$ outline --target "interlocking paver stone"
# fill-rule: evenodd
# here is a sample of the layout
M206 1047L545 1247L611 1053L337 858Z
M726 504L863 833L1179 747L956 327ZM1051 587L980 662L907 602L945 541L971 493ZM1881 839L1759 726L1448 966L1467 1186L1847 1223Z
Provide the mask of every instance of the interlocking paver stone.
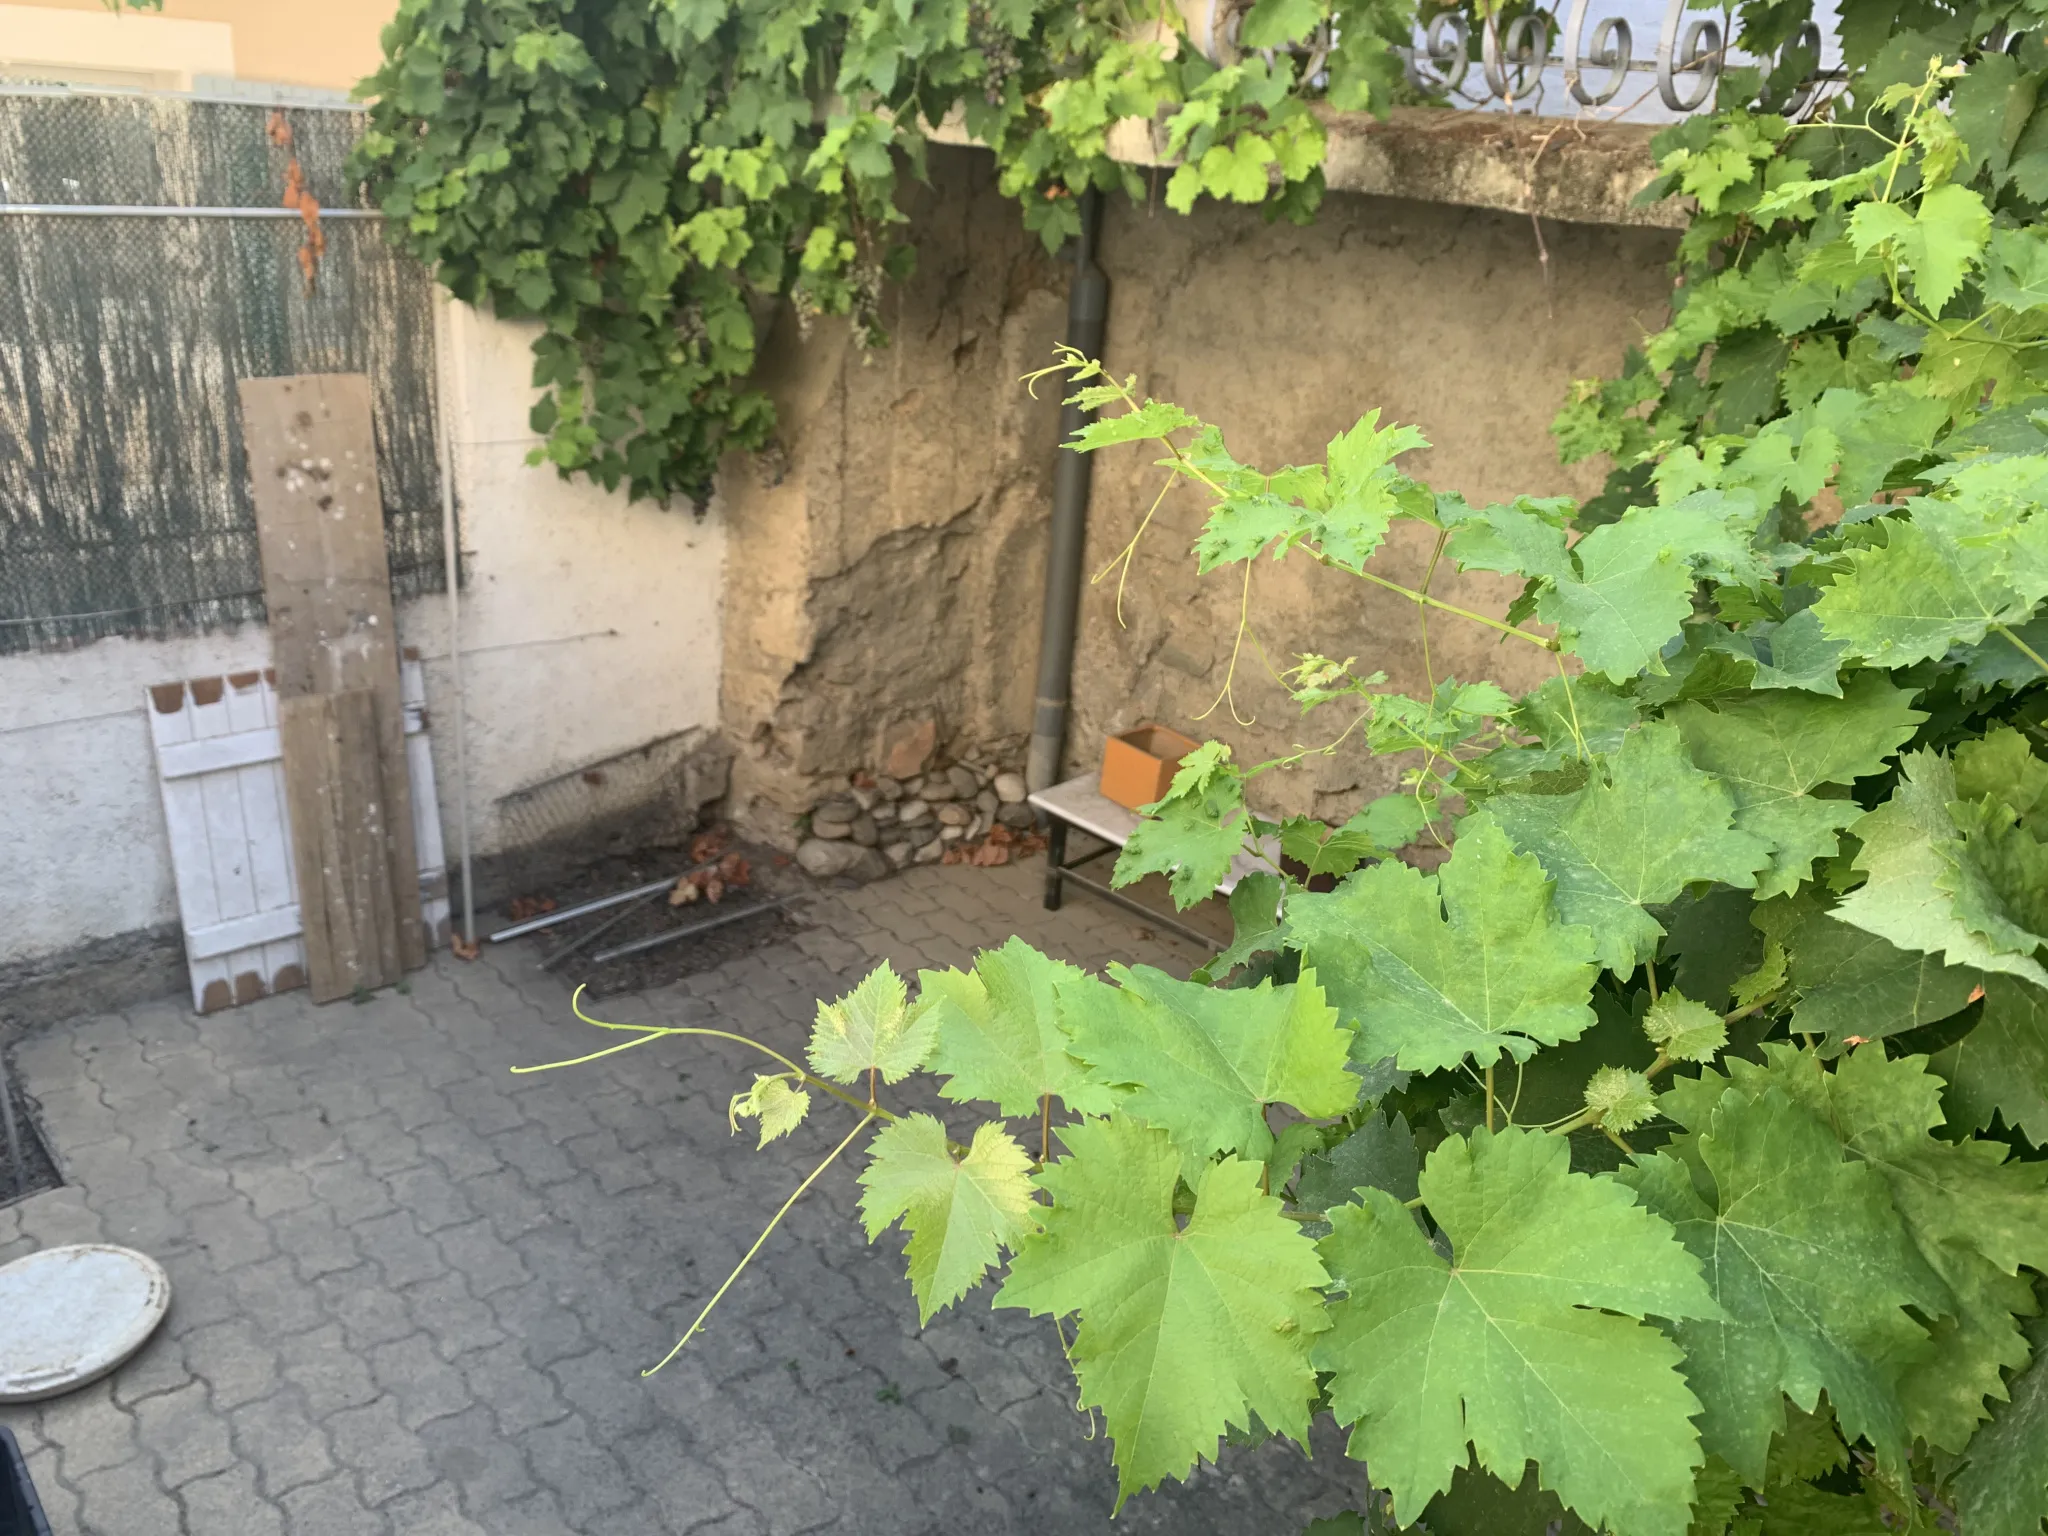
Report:
M300 992L199 1019L170 1002L55 1025L20 1043L15 1058L72 1182L0 1213L0 1261L47 1243L107 1237L151 1248L172 1274L175 1304L160 1336L112 1380L34 1409L0 1409L20 1437L61 1536L760 1536L1028 1536L1157 1531L1183 1536L1293 1536L1310 1517L1343 1509L1361 1489L1338 1435L1319 1429L1312 1462L1285 1445L1225 1452L1222 1467L1128 1503L1115 1528L1109 1451L1074 1412L1072 1379L1045 1320L989 1310L987 1287L920 1329L893 1237L871 1248L857 1229L852 1171L834 1168L789 1218L686 1355L646 1378L777 1204L844 1131L830 1114L762 1152L728 1132L725 1102L758 1063L741 1047L668 1041L581 1068L515 1077L506 1069L575 1054L589 1033L570 1018L567 986L514 944L467 965L440 955L404 995L315 1010ZM1142 960L1184 973L1206 956L1098 907L1047 914L1036 904L1041 865L990 871L927 867L861 890L818 895L803 933L658 991L606 999L602 1017L710 1023L801 1052L817 997L845 991L879 957L915 966L958 964L1016 931L1077 964ZM952 1124L964 1112L926 1100Z

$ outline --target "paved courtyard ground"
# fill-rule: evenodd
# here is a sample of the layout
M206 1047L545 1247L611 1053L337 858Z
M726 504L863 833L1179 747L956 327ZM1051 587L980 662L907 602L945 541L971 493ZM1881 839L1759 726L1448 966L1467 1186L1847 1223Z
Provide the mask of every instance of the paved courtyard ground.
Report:
M725 1102L756 1064L736 1049L667 1040L573 1071L514 1077L507 1069L608 1044L569 1016L568 988L513 945L466 965L441 955L400 994L314 1009L302 992L201 1019L173 1000L56 1025L20 1043L15 1058L69 1182L0 1213L0 1263L51 1243L104 1239L153 1253L176 1287L171 1316L147 1348L110 1380L42 1406L0 1409L21 1442L58 1536L630 1536L660 1532L752 1536L1142 1532L1290 1536L1361 1491L1336 1435L1318 1432L1313 1461L1285 1444L1231 1451L1189 1485L1134 1499L1115 1522L1108 1447L1073 1410L1073 1388L1050 1322L988 1308L986 1289L919 1329L894 1234L870 1248L855 1223L853 1170L835 1167L787 1222L686 1354L644 1379L789 1190L847 1128L828 1113L762 1153L727 1131ZM1078 964L1144 960L1184 974L1202 956L1083 896L1045 914L1036 862L1000 870L933 867L814 901L806 933L669 988L603 1004L613 1018L710 1023L798 1051L818 997L841 993L882 956L904 969L953 964L1017 931Z

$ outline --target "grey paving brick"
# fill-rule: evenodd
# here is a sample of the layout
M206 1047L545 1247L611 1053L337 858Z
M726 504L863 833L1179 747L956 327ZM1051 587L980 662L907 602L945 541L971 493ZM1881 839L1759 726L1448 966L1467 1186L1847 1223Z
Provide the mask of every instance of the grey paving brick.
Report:
M332 1412L373 1402L379 1394L363 1359L348 1349L342 1327L332 1323L284 1341L280 1346L283 1378L298 1390L315 1420L324 1422Z
M433 1162L391 1174L387 1180L397 1204L408 1212L418 1230L427 1235L476 1220L479 1214L450 1176Z
M326 1320L315 1291L301 1280L292 1257L280 1255L237 1271L229 1278L239 1315L248 1318L267 1338L282 1339L305 1333Z
M255 1467L262 1496L279 1503L285 1494L326 1477L335 1469L326 1438L295 1404L278 1397L243 1406L230 1415L231 1439L241 1458Z
M416 1227L409 1213L401 1209L360 1223L351 1229L362 1252L382 1269L386 1285L401 1288L441 1275L448 1267L438 1247Z
M498 1291L521 1285L531 1278L519 1254L499 1237L489 1221L480 1218L465 1225L440 1231L434 1239L450 1266L465 1276L473 1294L487 1299Z
M314 1198L340 1226L349 1227L371 1218L389 1213L396 1208L396 1202L386 1181L371 1174L353 1155L325 1161L310 1170L307 1177Z
M494 1510L532 1492L536 1485L519 1444L502 1433L489 1407L475 1403L461 1413L423 1425L419 1436L439 1474L459 1490L461 1507L473 1517L488 1523Z
M37 1430L43 1442L59 1450L64 1477L76 1485L86 1474L124 1464L139 1455L133 1416L114 1402L110 1382L103 1381L78 1392L43 1403L37 1418Z
M337 1460L357 1474L357 1483L366 1504L378 1505L397 1495L426 1488L438 1480L422 1441L402 1422L396 1400L385 1395L364 1406L338 1411L321 1421Z
M194 1373L188 1365L183 1340L166 1327L158 1330L112 1379L111 1393L118 1405L131 1410L142 1399L183 1385L194 1378Z
M80 1500L76 1492L60 1478L57 1452L53 1449L31 1451L24 1445L28 1474L54 1532L67 1533L78 1530L81 1524Z
M282 1536L285 1524L282 1510L260 1492L256 1470L247 1464L237 1464L217 1475L194 1481L180 1490L180 1500L185 1509L187 1531L232 1533L236 1536Z
M487 1305L470 1294L463 1276L451 1271L409 1288L403 1295L404 1304L415 1321L429 1334L442 1358L451 1360L502 1341L507 1337Z
M518 1342L512 1340L474 1352L457 1362L471 1386L473 1397L489 1405L505 1434L515 1435L566 1416L569 1410L560 1397L551 1379L528 1363Z
M470 1519L460 1508L458 1492L452 1484L442 1482L418 1493L403 1495L391 1501L386 1511L395 1529L409 1536L492 1536L488 1528Z
M221 1274L230 1274L243 1266L271 1257L276 1251L276 1239L271 1227L255 1215L246 1201L239 1199L199 1208L187 1214L186 1221L190 1240L207 1255L210 1263Z
M537 1481L554 1492L562 1512L576 1530L592 1530L605 1526L607 1514L637 1500L638 1495L631 1489L620 1461L593 1437L588 1423L576 1414L529 1431L519 1439Z
M189 1481L227 1470L236 1460L230 1443L227 1419L214 1413L206 1384L195 1381L184 1387L145 1399L136 1406L135 1416L139 1438L158 1463L160 1482L174 1491Z
M80 1499L79 1523L82 1531L107 1536L186 1536L177 1498L161 1489L155 1480L153 1462L147 1457L138 1455L121 1464L72 1478Z
M338 1476L285 1494L281 1500L290 1536L395 1536L383 1515L365 1506L350 1476Z
M279 1384L279 1358L276 1350L262 1339L253 1323L236 1319L193 1331L182 1342L183 1355L191 1372L209 1385L213 1408L224 1413L272 1394ZM118 1380L126 1380L126 1370Z
M236 1190L248 1200L255 1215L261 1219L267 1219L313 1205L316 1199L311 1180L306 1173L294 1168L262 1163L238 1165L231 1173L231 1180Z
M289 1256L301 1277L310 1283L326 1275L351 1270L361 1263L364 1256L351 1237L350 1230L338 1224L332 1214L321 1206L313 1205L286 1213L274 1219L271 1224L278 1247Z
M380 1346L367 1353L372 1378L398 1406L400 1421L411 1431L433 1420L459 1413L470 1405L469 1385L460 1371L437 1354L433 1339L425 1333L416 1333L407 1338Z

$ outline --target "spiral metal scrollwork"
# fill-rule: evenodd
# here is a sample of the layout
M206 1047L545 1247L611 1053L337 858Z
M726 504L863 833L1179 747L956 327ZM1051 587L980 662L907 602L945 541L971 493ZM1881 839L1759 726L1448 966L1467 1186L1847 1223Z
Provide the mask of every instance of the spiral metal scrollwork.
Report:
M1709 16L1686 21L1686 0L1669 0L1656 51L1656 82L1664 106L1678 113L1695 111L1710 99L1719 83L1725 52L1724 35L1719 20ZM1677 76L1690 73L1697 87L1689 96L1681 92Z
M1551 34L1550 17L1539 12L1514 19L1502 34L1497 17L1487 18L1482 33L1482 69L1487 86L1494 96L1507 101L1523 100L1539 91L1542 73L1549 59Z
M1584 48L1585 27L1591 0L1574 0L1563 31L1563 68L1566 85L1575 100L1586 107L1605 105L1619 93L1631 68L1633 49L1633 31L1626 17L1604 17L1593 30L1590 48ZM1597 91L1588 89L1583 70L1587 63L1609 71L1605 81Z

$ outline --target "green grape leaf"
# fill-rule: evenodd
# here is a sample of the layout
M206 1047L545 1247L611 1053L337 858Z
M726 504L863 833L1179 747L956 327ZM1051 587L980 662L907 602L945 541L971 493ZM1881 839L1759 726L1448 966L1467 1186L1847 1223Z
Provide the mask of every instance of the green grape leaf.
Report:
M1950 1085L1946 1101L1951 1121L1963 1130L1989 1130L1996 1115L2038 1147L2048 1147L2048 995L2039 988L2001 976L1985 977L1983 1016L1972 1030L1933 1058L1932 1069Z
M1668 1150L1638 1158L1617 1173L1699 1258L1724 1317L1676 1322L1689 1380L1705 1406L1701 1442L1755 1485L1762 1481L1771 1437L1784 1425L1783 1398L1810 1412L1824 1390L1850 1435L1868 1437L1888 1466L1903 1463L1908 1431L1894 1383L1896 1363L1923 1348L1926 1335L1902 1308L1910 1304L1937 1313L1946 1301L1943 1287L1912 1251L1883 1179L1869 1167L1847 1160L1829 1127L1775 1088L1750 1098L1710 1071L1688 1093L1667 1092L1660 1104L1689 1128Z
M1324 12L1321 0L1259 0L1244 18L1239 35L1240 46L1248 49L1280 47L1305 38L1322 20Z
M1703 1063L1712 1061L1727 1045L1727 1026L1718 1013L1672 989L1664 993L1648 1010L1643 1025L1646 1036L1672 1061Z
M1201 427L1203 423L1176 404L1147 399L1140 405L1121 414L1098 418L1077 430L1068 446L1083 452L1117 444L1161 438L1178 430Z
M1342 826L1333 830L1324 823L1307 817L1292 817L1280 824L1281 853L1305 866L1304 880L1325 874L1345 875L1369 858L1377 857L1411 843L1427 824L1427 816L1412 794L1390 794L1374 799Z
M920 993L936 1031L926 1068L947 1079L940 1087L941 1097L956 1101L991 1101L1004 1116L1037 1115L1047 1094L1078 1114L1107 1114L1114 1098L1067 1054L1068 1039L1058 1022L1058 992L1101 985L1076 967L1045 956L1015 936L998 949L977 954L973 971L920 972Z
M2040 1536L2043 1521L2048 1519L2048 1318L2036 1317L2027 1328L2033 1362L2009 1382L2010 1401L1993 1411L1992 1420L1970 1441L1965 1464L1955 1477L1953 1488L1961 1528L1974 1536Z
M1504 1055L1525 1062L1540 1046L1578 1037L1594 1020L1588 1001L1596 975L1590 934L1557 921L1549 883L1536 859L1515 853L1490 815L1480 811L1463 822L1452 856L1434 876L1391 861L1357 872L1330 893L1299 893L1289 902L1288 939L1324 977L1340 1013L1359 1030L1358 1053L1370 1061L1391 1055L1403 1071L1436 1071L1469 1059L1488 1066Z
M2029 954L2048 943L2048 851L2003 800L1989 798L1950 805L1950 817L1963 836L1950 850L1949 867L1937 881L1941 889L1955 897L1955 913L1969 931L1984 938L2000 951Z
M1994 229L1991 231L1984 287L1985 302L2021 312L2048 306L2048 243L2037 228Z
M786 1075L757 1075L751 1089L733 1096L729 1105L729 1128L736 1135L742 1118L759 1119L759 1147L793 1131L807 1115L811 1101L809 1092L795 1086Z
M1710 705L1681 703L1666 714L1677 726L1696 765L1719 778L1735 795L1735 826L1772 844L1771 864L1756 879L1758 900L1795 890L1809 875L1814 861L1838 852L1838 833L1863 813L1853 799L1816 797L1812 791L1884 772L1887 759L1928 716L1912 707L1912 693L1894 686L1881 672L1857 673L1839 700L1795 692L1751 693Z
M819 1004L808 1052L812 1069L826 1079L851 1085L871 1071L892 1084L919 1068L931 1048L936 1024L925 1008L910 1004L905 985L886 961L877 966L851 993L834 1002Z
M1747 546L1759 516L1753 496L1704 492L1667 505L1629 510L1619 521L1593 529L1571 551L1579 575L1550 582L1537 600L1537 618L1557 626L1560 641L1593 671L1622 682L1645 670L1662 672L1661 653L1692 611L1691 596L1699 571L1720 576L1759 579L1764 575Z
M1279 875L1255 874L1241 879L1231 892L1228 901L1234 928L1233 941L1225 950L1203 966L1199 975L1190 979L1219 981L1261 954L1278 953L1284 946L1284 933L1278 913L1287 884Z
M2025 817L2048 801L2048 764L2034 755L2025 735L2009 725L1992 726L1981 738L1957 745L1953 760L1958 800L1976 801L1991 797Z
M1596 1071L1584 1090L1584 1105L1595 1117L1595 1123L1606 1130L1623 1135L1646 1123L1657 1115L1656 1096L1645 1073L1608 1065Z
M1836 481L1837 494L1845 506L1857 506L1871 499L1898 465L1929 457L1929 444L1948 421L1951 406L1941 399L1917 393L1902 382L1865 390L1836 387L1826 390L1814 407L1814 423L1834 432L1843 449Z
M1239 808L1216 822L1199 806L1175 800L1138 824L1116 864L1111 884L1118 887L1132 884L1150 874L1166 875L1175 905L1184 909L1206 899L1228 877L1234 857L1243 850L1249 823L1248 814Z
M1315 1381L1308 1357L1309 1338L1328 1324L1318 1291L1328 1280L1314 1247L1281 1212L1281 1200L1260 1192L1261 1163L1227 1159L1202 1171L1185 1227L1175 1218L1174 1197L1182 1160L1164 1132L1119 1117L1079 1122L1060 1131L1068 1154L1044 1169L1037 1182L1054 1200L1038 1233L1022 1238L994 1304L1055 1317L1078 1311L1081 1323L1069 1352L1084 1404L1103 1409L1119 1475L1119 1498L1187 1474L1199 1460L1213 1459L1226 1430L1249 1430L1253 1416L1271 1431L1305 1442Z
M1330 1308L1331 1328L1313 1349L1339 1423L1355 1424L1350 1449L1392 1493L1398 1518L1412 1521L1470 1457L1505 1482L1520 1483L1526 1461L1535 1460L1543 1483L1589 1524L1630 1536L1683 1536L1700 1450L1692 1417L1700 1406L1679 1372L1680 1352L1642 1317L1707 1318L1718 1315L1692 1256L1615 1181L1571 1173L1565 1139L1514 1128L1450 1138L1432 1153L1420 1179L1421 1197L1452 1248L1444 1259L1393 1194L1368 1188L1361 1204L1336 1207L1321 1251L1345 1297Z
M1769 662L1760 661L1751 685L1755 690L1797 689L1838 698L1842 696L1838 673L1846 656L1846 647L1824 635L1819 616L1810 607L1801 610L1777 626L1768 636Z
M1946 1284L1953 1298L1934 1330L1934 1348L1908 1366L1900 1387L1910 1433L1938 1447L1960 1452L1987 1413L1985 1398L2003 1396L2002 1371L2024 1366L2028 1352L2014 1314L2030 1315L2036 1309L2030 1282L2018 1273L2021 1265L2048 1272L2048 1166L2008 1160L2006 1147L1992 1140L1942 1141L1930 1133L1942 1125L1941 1080L1927 1071L1924 1056L1888 1059L1882 1048L1858 1050L1842 1059L1833 1072L1816 1071L1813 1057L1781 1042L1763 1045L1764 1062L1730 1061L1731 1080L1751 1094L1775 1085L1831 1127L1850 1156L1877 1168L1891 1189L1894 1204L1927 1266Z
M1954 645L1981 642L1993 624L2011 625L2024 621L2048 590L2048 577L2015 562L2018 525L1998 513L1924 497L1912 500L1910 519L1887 517L1872 525L1883 532L1885 544L1847 552L1849 570L1835 579L1813 607L1826 633L1856 655L1888 669L1942 656Z
M1863 816L1851 829L1863 844L1853 864L1869 878L1834 909L1834 918L1884 938L1899 948L1943 954L1950 964L2008 973L2048 987L2048 974L2030 953L1998 948L1965 922L1954 894L1963 849L1947 807L1956 796L1952 764L1935 752L1921 750L1902 756L1903 775L1891 798Z
M1070 1052L1087 1064L1096 1081L1123 1089L1122 1108L1169 1132L1193 1162L1225 1150L1262 1163L1273 1147L1262 1106L1285 1102L1310 1118L1342 1114L1356 1104L1359 1083L1345 1067L1351 1040L1308 967L1292 985L1218 989L1176 979L1154 968L1110 966L1116 986L1084 989L1076 999L1063 993L1062 1023L1071 1035Z
M886 1125L872 1140L869 1163L860 1174L862 1219L871 1243L899 1218L910 1237L905 1249L909 1278L923 1324L980 1282L1005 1248L1013 1248L1036 1225L1029 1155L997 1122L980 1125L964 1157L954 1158L943 1124L929 1114L915 1113Z
M1395 425L1380 429L1378 409L1368 412L1350 431L1332 439L1327 448L1330 504L1316 519L1313 535L1324 556L1344 569L1359 571L1380 545L1399 507L1398 494L1402 480L1390 462L1401 453L1430 446L1421 433L1411 426ZM1291 3L1287 0L1263 0L1264 4Z
M1735 801L1727 788L1689 762L1677 728L1661 721L1630 732L1607 766L1612 778L1598 778L1568 796L1503 796L1487 805L1518 849L1535 854L1556 884L1557 911L1565 923L1589 927L1595 936L1595 956L1604 967L1625 974L1652 956L1663 929L1643 908L1671 901L1687 883L1712 880L1747 890L1771 857L1768 843L1734 824Z
M1404 1115L1375 1112L1351 1135L1333 1147L1304 1159L1296 1186L1296 1200L1306 1210L1325 1211L1350 1202L1358 1188L1381 1188L1403 1201L1417 1198L1420 1163L1416 1141Z
M1758 920L1784 947L1788 956L1787 978L1794 992L1793 1031L1825 1037L1833 1054L1850 1038L1876 1039L1948 1017L1965 1007L1983 978L1976 970L1944 964L1938 955L1900 950L1886 939L1840 921L1807 892L1789 901L1775 903L1759 911Z
M1912 272L1921 301L1931 314L1938 314L1977 263L1990 234L1990 214L1979 192L1952 182L1926 191L1917 213L1891 201L1858 203L1849 221L1849 235L1860 257L1882 244L1891 243L1900 264Z

